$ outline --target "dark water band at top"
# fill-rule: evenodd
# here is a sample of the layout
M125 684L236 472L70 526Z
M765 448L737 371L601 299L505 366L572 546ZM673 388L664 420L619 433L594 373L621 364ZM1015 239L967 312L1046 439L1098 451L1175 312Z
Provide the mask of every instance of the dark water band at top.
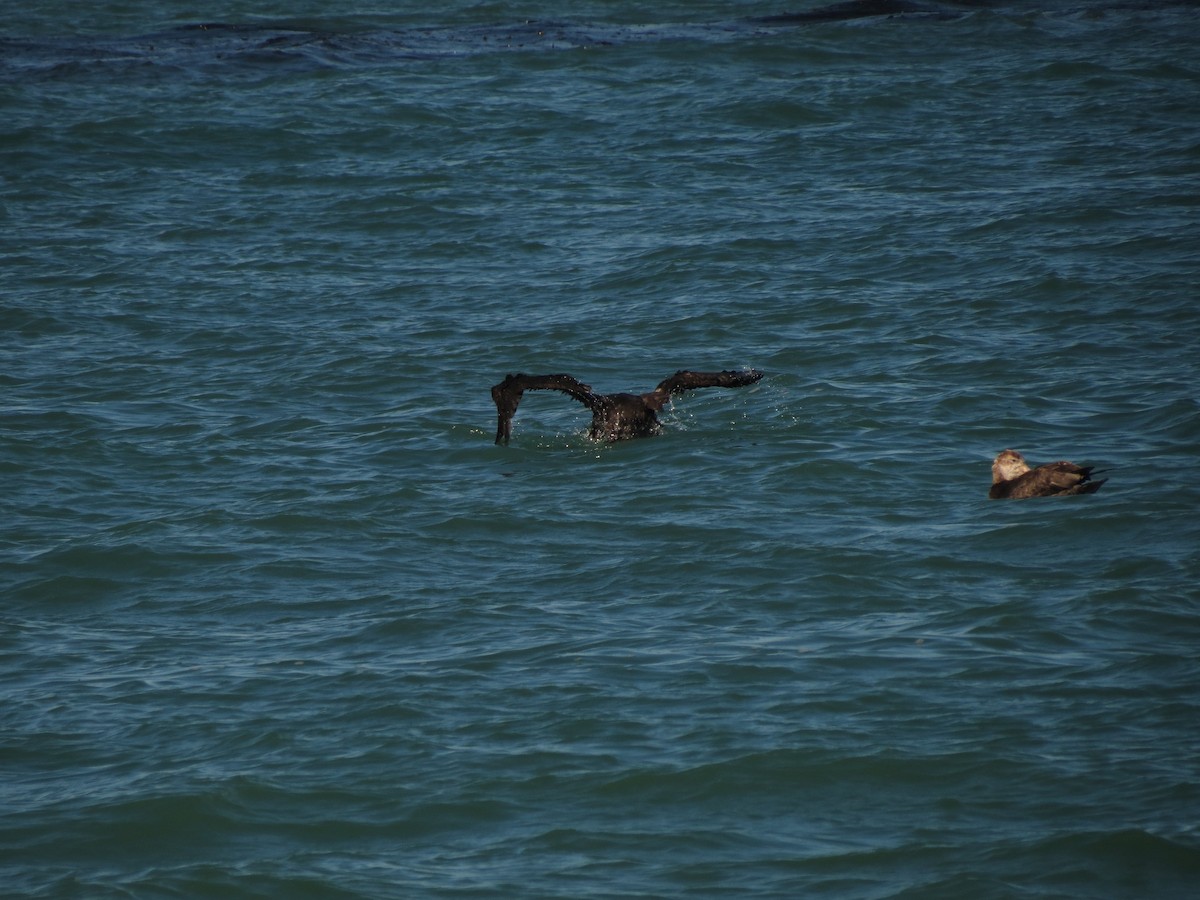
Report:
M357 32L316 27L300 22L250 23L199 23L130 38L97 36L42 39L0 38L0 73L51 70L70 64L118 64L130 62L185 65L206 57L217 60L300 57L328 64L369 63L405 59L431 59L508 51L565 50L667 40L721 41L768 35L790 27L871 18L908 21L957 19L980 9L1022 11L1021 5L987 0L963 0L951 3L916 2L912 0L850 0L810 10L751 17L715 23L638 25L584 24L530 19L516 24L447 25ZM1059 10L1058 14L1096 13L1104 9L1160 9L1199 6L1200 0L1130 2L1113 1Z

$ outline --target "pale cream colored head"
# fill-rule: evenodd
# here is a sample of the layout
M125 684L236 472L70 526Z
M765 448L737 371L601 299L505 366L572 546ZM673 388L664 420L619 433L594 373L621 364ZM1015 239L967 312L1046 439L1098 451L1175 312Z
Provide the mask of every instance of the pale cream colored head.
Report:
M993 484L1014 479L1030 471L1030 467L1021 453L1010 449L1005 449L997 455L992 466Z

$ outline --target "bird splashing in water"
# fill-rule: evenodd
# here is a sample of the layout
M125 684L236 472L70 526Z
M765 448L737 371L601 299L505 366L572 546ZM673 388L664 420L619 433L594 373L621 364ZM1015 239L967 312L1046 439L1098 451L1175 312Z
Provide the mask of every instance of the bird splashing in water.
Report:
M525 390L556 390L564 393L586 406L593 413L589 434L594 439L612 442L658 434L662 430L657 415L671 400L673 396L690 390L713 387L739 387L757 383L764 375L757 370L709 372L680 370L647 393L595 393L590 386L566 374L539 375L511 374L490 389L497 408L498 422L495 444L508 444L511 436L512 420Z

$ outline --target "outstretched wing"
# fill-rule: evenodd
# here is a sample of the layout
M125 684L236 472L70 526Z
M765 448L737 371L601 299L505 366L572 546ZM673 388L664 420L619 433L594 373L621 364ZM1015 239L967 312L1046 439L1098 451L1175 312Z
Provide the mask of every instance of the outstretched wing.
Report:
M661 382L651 394L658 403L658 409L668 401L672 395L699 388L718 387L740 387L755 383L763 377L763 372L751 369L742 371L698 372L687 370L680 370Z
M557 390L565 393L592 409L597 399L590 386L566 374L538 375L518 374L508 374L504 381L491 387L491 394L497 408L498 422L495 444L508 444L511 433L511 423L524 390Z
M756 370L709 372L699 372L687 370L680 370L660 383L655 389L655 393L675 394L694 389L712 387L740 387L755 383L763 377L763 373Z

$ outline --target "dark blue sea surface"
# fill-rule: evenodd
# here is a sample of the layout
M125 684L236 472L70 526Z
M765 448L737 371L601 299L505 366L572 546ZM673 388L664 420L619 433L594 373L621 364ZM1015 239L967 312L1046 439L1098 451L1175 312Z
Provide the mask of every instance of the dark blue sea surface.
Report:
M916 3L864 17L862 4L680 3L210 3L57 1L6 7L0 42L0 885L14 898L1190 898L1200 876L1200 8L1195 2ZM603 391L647 391L678 368L763 370L757 385L682 394L662 415L663 435L608 445L590 439L586 409L553 391L524 396L509 447L496 446L491 386L510 372L569 373ZM988 501L991 458L1009 446L1038 463L1067 458L1105 470L1098 494L1050 500Z

